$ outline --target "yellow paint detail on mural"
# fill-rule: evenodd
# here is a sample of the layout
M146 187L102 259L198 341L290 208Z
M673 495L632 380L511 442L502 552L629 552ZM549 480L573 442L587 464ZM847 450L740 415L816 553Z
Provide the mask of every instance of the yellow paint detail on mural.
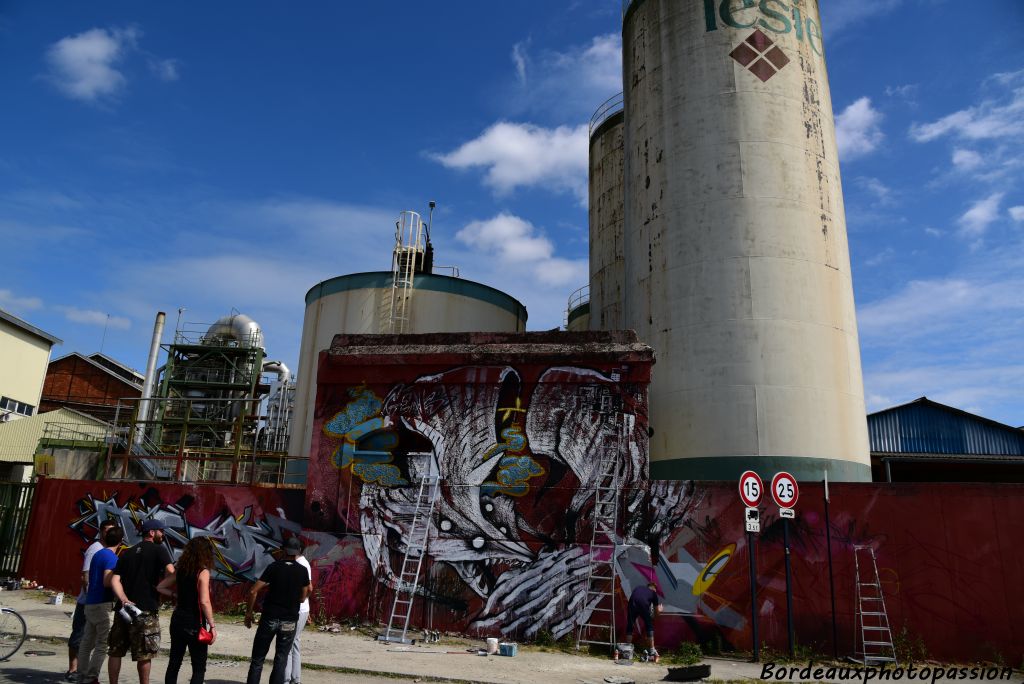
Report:
M708 562L698 575L696 580L693 585L692 590L693 595L700 596L709 589L715 579L728 562L736 548L735 544L731 544L716 553Z

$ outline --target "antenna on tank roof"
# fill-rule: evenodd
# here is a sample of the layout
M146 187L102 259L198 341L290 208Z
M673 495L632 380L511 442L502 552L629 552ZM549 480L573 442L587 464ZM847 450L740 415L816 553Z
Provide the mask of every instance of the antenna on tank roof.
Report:
M436 202L432 200L428 204L429 207L428 220L426 228L426 239L428 244L430 241L430 236L432 221L432 216L433 212L436 207Z

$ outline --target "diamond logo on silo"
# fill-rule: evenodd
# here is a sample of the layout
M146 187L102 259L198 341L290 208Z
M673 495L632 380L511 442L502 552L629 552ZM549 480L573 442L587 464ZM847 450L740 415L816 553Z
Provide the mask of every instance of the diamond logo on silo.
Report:
M757 28L748 38L731 52L730 56L749 70L763 82L767 81L788 64L790 60L780 48L766 35Z

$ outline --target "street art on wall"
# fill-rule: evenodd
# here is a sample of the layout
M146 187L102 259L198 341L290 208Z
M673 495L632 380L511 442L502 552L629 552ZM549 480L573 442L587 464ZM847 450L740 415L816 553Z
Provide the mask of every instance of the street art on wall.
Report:
M787 643L782 525L773 507L762 506L762 532L752 550L743 529L744 509L733 483L648 481L646 389L652 367L650 354L622 344L609 354L564 344L488 356L476 348L452 354L442 345L419 351L349 350L341 346L320 358L313 441L306 489L41 480L23 554L22 574L52 587L76 590L80 554L104 517L120 519L134 544L136 524L152 516L166 521L172 551L199 534L213 538L219 554L215 601L221 608L235 604L286 537L300 534L314 568L313 616L380 622L389 614L422 477L438 477L437 500L412 617L413 626L475 635L528 639L543 632L566 637L596 607L585 600L595 490L603 475L599 466L603 455L614 454L620 488L615 564L620 610L632 588L654 580L666 609L657 622L659 647L695 640L728 650L750 648L752 635L748 560L757 553L760 639L777 651ZM1024 631L1015 611L1024 605L1024 546L1005 541L1024 538L1024 486L832 484L829 547L821 485L801 482L801 501L790 530L796 634L800 644L831 653L832 619L828 569L833 564L840 654L852 653L854 630L854 544L874 547L892 626L926 643L932 656L963 660L1000 657L1008 662L1020 662ZM626 611L618 610L620 631Z
M323 488L322 475L340 478L348 491L358 488L358 515L342 516L346 527L360 535L372 575L393 589L398 583L398 565L408 545L409 525L418 490L409 484L428 474L438 476L440 490L427 552L434 574L454 573L459 582L423 582L423 596L450 607L476 605L476 617L465 627L470 631L493 630L530 637L545 628L558 637L570 632L579 616L595 607L583 604L589 554L581 542L589 539L588 505L599 477L597 453L608 448L619 454L619 481L636 484L646 471L646 438L644 384L622 382L622 369L606 372L580 367L550 367L524 383L524 373L511 366L466 366L425 374L380 393L361 385L344 390L345 403L322 423L326 459L338 474L313 469L310 490ZM631 486L625 504L634 509L640 504L641 489ZM565 498L557 522L543 503ZM643 545L637 540L621 539L623 544Z
M70 527L81 535L85 543L95 539L100 524L106 520L114 520L125 532L124 546L133 546L141 541L139 530L143 522L150 519L161 520L165 525L165 543L176 560L189 539L204 536L210 538L214 543L216 563L215 578L229 585L257 579L273 559L272 552L280 548L288 530L289 536L301 534L299 522L289 520L282 514L266 514L258 519L252 505L245 506L239 516L224 510L203 521L187 519L186 512L195 500L188 495L175 503L164 503L156 489L151 489L137 497L119 497L116 490L104 499L97 499L91 492L77 502L80 516L71 522Z

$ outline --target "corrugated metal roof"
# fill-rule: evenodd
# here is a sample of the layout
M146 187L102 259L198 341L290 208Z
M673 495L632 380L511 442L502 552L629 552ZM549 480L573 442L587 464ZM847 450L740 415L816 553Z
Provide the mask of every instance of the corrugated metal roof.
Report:
M48 425L58 426L69 434L90 435L102 440L106 426L104 422L77 411L62 408L57 410L39 414L35 416L13 420L0 424L0 462L32 463L34 455Z
M923 398L913 402L868 415L867 419L871 452L893 454L938 454L1024 456L1024 432L1007 425Z

